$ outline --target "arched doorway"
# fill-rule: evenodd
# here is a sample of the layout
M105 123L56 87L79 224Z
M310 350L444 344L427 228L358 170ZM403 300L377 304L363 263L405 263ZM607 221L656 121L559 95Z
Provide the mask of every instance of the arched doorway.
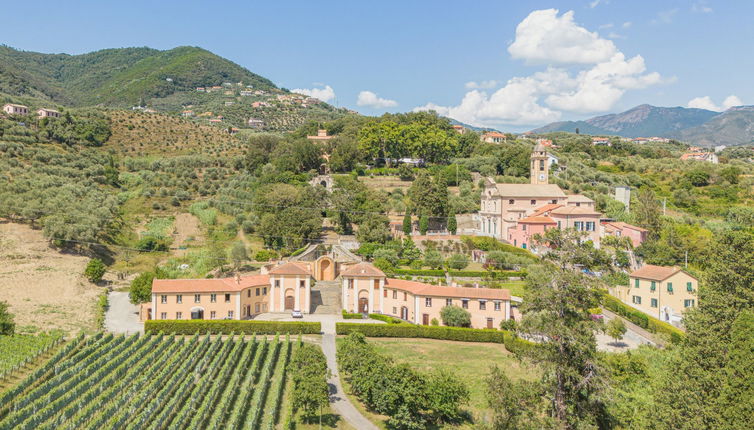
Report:
M358 308L359 306L358 312L361 313L367 313L369 312L368 303L368 298L366 297L360 297L358 303L359 303Z
M204 319L204 309L200 307L195 307L191 308L191 319L193 320L197 320Z
M289 289L285 291L284 310L288 311L289 310L294 310L295 303L295 299L293 289Z
M329 281L335 279L335 263L330 257L326 256L322 256L317 260L315 274L315 279L320 280Z
M404 320L408 320L408 308L404 306L402 307L401 308L401 313L400 318Z

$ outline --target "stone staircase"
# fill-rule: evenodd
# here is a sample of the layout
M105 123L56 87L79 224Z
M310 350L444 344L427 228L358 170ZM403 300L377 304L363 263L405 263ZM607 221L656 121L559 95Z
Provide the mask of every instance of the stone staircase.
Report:
M342 310L341 301L341 281L337 280L332 281L317 281L315 286L312 287L311 292L311 314L340 314Z

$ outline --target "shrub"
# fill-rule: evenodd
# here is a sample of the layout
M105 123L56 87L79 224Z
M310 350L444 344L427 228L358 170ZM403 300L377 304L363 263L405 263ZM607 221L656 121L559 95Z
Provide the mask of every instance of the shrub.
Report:
M432 250L426 252L424 262L425 265L433 269L440 269L443 265L443 259L441 254L438 251Z
M278 255L276 251L263 249L257 252L254 257L255 260L261 262L266 262L277 258Z
M345 310L342 310L342 318L345 319L363 319L363 315L359 313L350 313Z
M423 338L471 342L481 342L504 343L505 332L493 329L479 329L455 327L447 327L419 326L411 324L373 324L351 323L336 323L336 333L340 335L345 335L356 332L361 333L367 337Z
M277 334L281 333L294 334L320 334L322 325L318 322L310 322L296 321L292 322L276 321L230 320L147 320L145 324L145 333L159 333L190 334L201 333L224 334L236 333L253 334Z
M426 269L422 270L406 269L395 269L394 272L397 275L420 276L444 276L445 272L442 270L430 270Z
M466 310L457 306L446 306L441 309L440 315L444 325L454 327L469 327L471 322L471 314Z
M408 323L403 321L403 320L386 315L380 314L376 314L372 313L374 314L369 314L369 318L383 321L389 324L410 324Z
M89 261L85 269L84 274L89 281L93 283L97 283L101 281L106 271L106 268L103 262L99 258L94 258Z
M0 335L13 335L15 331L15 324L13 320L13 315L8 312L8 303L0 300Z
M463 254L453 254L447 259L447 264L449 268L457 270L461 270L468 266L469 262L468 257Z

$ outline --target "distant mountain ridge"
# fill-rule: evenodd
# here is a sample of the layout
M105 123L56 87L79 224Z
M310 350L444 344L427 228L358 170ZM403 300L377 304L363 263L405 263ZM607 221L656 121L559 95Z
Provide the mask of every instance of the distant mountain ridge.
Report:
M0 92L13 96L26 96L49 100L69 106L85 106L98 105L118 107L127 107L152 98L165 97L177 92L193 90L198 86L220 85L224 82L241 82L263 90L278 89L271 81L202 48L185 46L163 51L145 47L108 49L78 55L37 53L17 50L6 46L0 46Z
M643 104L621 113L604 115L581 121L567 121L555 122L533 130L534 133L544 133L556 131L576 132L594 135L615 135L625 137L648 137L655 136L679 139L691 143L704 146L727 145L743 145L752 143L754 136L754 107L750 106L735 107L721 113L703 109L678 107L659 107Z

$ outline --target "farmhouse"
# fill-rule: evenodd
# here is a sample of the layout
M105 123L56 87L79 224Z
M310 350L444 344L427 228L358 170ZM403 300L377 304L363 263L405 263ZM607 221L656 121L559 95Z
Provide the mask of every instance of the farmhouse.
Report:
M23 105L15 104L8 103L3 106L3 110L6 114L11 115L24 115L28 114L28 107Z
M52 109L41 108L37 110L37 114L39 118L57 118L61 115L59 111Z
M619 286L612 289L611 294L633 307L649 315L664 321L677 324L682 320L683 314L687 309L695 307L697 303L698 280L678 267L646 265L629 275L629 284L625 286Z
M714 152L692 151L693 152L688 152L681 155L680 159L685 160L704 161L709 162L713 164L718 164L719 162L718 156Z
M648 230L624 222L610 221L602 222L603 236L628 237L634 247L641 245L647 238Z
M506 136L502 133L494 131L484 133L481 137L481 140L488 143L493 143L497 144L505 142Z
M319 246L314 245L295 259L268 265L259 274L217 279L199 279L153 280L152 299L147 315L151 319L249 319L261 313L299 310L303 313L338 313L342 310L357 313L379 313L396 317L417 324L429 325L433 319L441 320L440 311L445 306L454 305L467 309L471 316L472 326L478 328L498 328L501 322L512 318L509 290L499 289L437 286L424 283L390 278L372 264L359 261L358 257L338 245L324 254Z
M327 134L327 130L323 129L319 129L317 132L317 135L309 136L307 136L307 139L316 142L326 142L334 137Z

